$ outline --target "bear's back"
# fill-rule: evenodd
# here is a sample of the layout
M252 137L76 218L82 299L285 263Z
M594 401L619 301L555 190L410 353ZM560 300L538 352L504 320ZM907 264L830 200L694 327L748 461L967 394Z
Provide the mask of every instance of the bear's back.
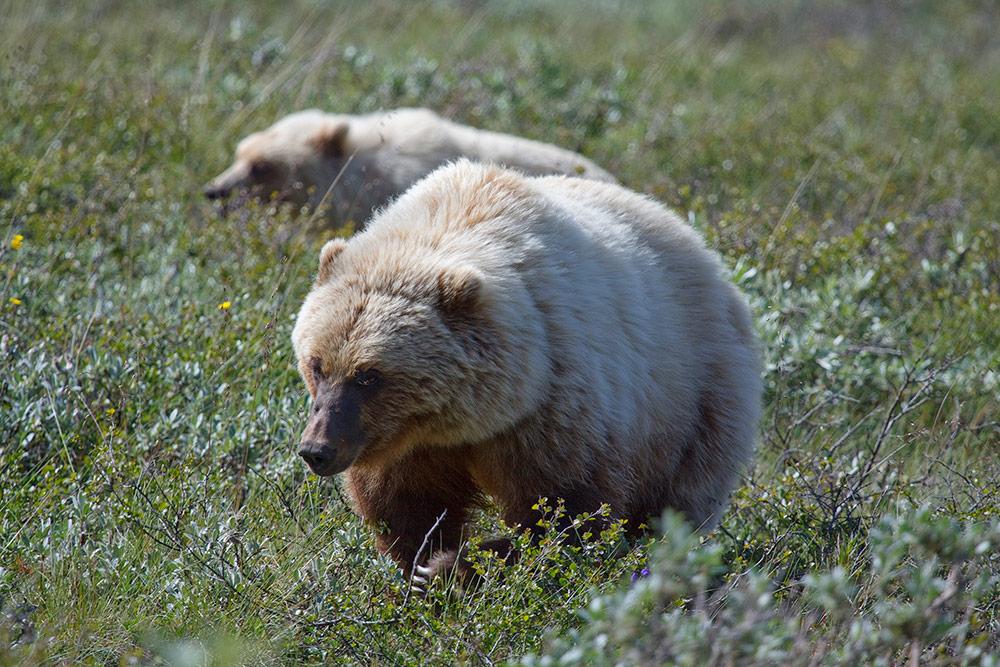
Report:
M351 128L358 146L366 150L378 149L386 153L388 159L418 159L428 172L446 162L462 158L509 167L530 176L559 174L589 178L614 183L616 179L590 160L572 151L550 144L512 135L471 127L443 118L431 110L422 108L402 108L355 117Z

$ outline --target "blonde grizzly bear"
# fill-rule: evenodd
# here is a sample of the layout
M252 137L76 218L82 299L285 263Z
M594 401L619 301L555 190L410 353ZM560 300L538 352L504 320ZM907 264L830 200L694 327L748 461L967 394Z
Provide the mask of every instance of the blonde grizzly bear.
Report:
M360 228L373 212L438 167L460 157L505 165L531 175L566 174L614 182L614 178L591 161L575 153L552 145L453 123L426 109L400 109L365 115L340 115L311 110L290 114L262 132L251 134L239 143L234 164L207 184L203 193L211 199L227 197L235 191L249 192L263 201L273 198L301 207L320 208L333 228L352 221Z
M528 178L512 171L462 161L442 168L414 186L351 241L332 240L322 249L317 281L303 303L292 336L299 369L314 400L298 452L314 472L325 477L347 470L347 490L358 514L378 529L377 545L407 571L433 575L466 563L458 555L469 511L487 495L496 501L506 522L531 528L537 498L563 499L569 515L595 511L603 502L634 528L672 506L702 528L716 525L741 471L752 457L762 387L750 315L744 299L725 278L719 259L690 227L657 203L615 185L563 177ZM500 539L483 546L502 553L510 544Z

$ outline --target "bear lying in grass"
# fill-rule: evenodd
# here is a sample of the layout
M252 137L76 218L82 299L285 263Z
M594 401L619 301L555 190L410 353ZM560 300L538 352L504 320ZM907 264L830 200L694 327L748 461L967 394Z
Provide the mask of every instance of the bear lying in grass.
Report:
M469 511L489 495L500 505L505 522L532 528L537 498L562 499L570 516L610 505L611 516L634 528L671 506L705 529L716 525L741 471L751 459L762 389L750 315L744 299L724 277L719 260L690 227L655 202L612 184L562 177L529 178L512 171L462 161L442 168L412 188L350 241L332 240L322 249L317 280L302 306L292 336L299 367L313 401L299 453L314 472L325 477L347 470L347 490L358 514L379 530L377 545L409 573L414 566L432 575L467 566L458 554ZM505 556L510 542L499 540L482 545Z
M480 130L451 122L426 109L399 109L394 111L364 115L339 115L310 110L289 115L262 132L251 134L239 143L234 164L204 187L208 198L224 198L237 191L248 192L262 200L274 199L323 211L330 226L338 227L352 221L359 226L376 210L441 165L461 157L505 165L531 175L564 174L614 182L614 178L585 157L556 146L509 135Z

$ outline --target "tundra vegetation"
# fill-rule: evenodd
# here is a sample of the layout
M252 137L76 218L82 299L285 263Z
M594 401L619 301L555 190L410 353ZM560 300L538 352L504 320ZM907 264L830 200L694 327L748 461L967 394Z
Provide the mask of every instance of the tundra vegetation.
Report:
M285 3L67 3L9 0L0 14L0 664L585 664L996 664L1000 643L1000 94L1000 8L988 1L712 0L705 2L583 2ZM417 596L344 503L337 484L312 476L294 455L307 399L295 370L288 336L326 234L284 208L248 203L223 215L201 197L200 184L224 166L237 139L295 109L313 107L357 113L399 106L427 106L461 122L557 143L587 155L632 187L673 206L719 250L755 309L765 363L765 409L757 457L718 530L697 536L668 515L663 536L625 544L618 525L580 548L551 532L502 573L484 556L482 584L469 591L444 582ZM505 530L487 510L477 518L483 534Z

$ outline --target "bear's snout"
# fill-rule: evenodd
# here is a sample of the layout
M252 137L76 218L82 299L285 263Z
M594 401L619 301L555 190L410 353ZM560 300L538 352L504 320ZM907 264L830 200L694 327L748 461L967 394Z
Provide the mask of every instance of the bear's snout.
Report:
M216 185L213 183L208 183L203 190L203 194L207 199L212 200L220 199L226 197L230 194L230 190L223 186Z
M250 187L254 184L250 166L243 161L238 161L230 167L209 181L203 188L203 195L210 200L226 198L235 193Z
M337 469L336 454L331 448L325 446L321 443L311 442L302 442L298 454L315 474L322 476L328 476L341 471Z
M300 444L298 454L305 462L313 473L323 477L335 475L347 469L354 461L360 448L354 447L347 443L340 443L345 446L336 447L323 440L309 440L304 436Z
M331 384L322 379L318 385L311 413L300 443L299 455L316 475L329 476L341 472L350 466L365 447L366 438L360 422L360 395L343 383Z

